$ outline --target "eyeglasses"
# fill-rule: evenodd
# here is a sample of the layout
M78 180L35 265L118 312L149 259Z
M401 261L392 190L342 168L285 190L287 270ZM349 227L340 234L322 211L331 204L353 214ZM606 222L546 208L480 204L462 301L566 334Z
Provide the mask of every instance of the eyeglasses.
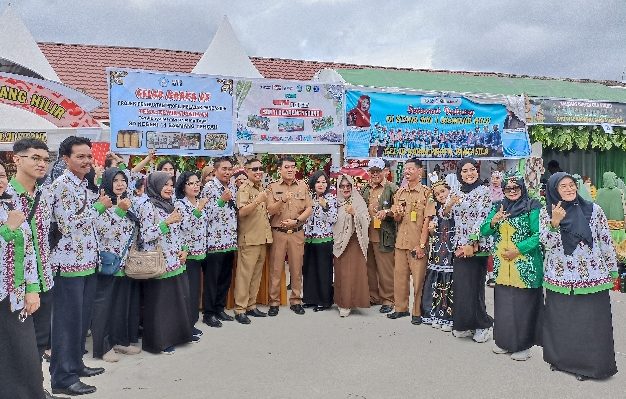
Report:
M190 181L185 183L187 184L185 185L190 186L199 186L201 185L200 181Z
M250 171L257 172L262 170L262 167L250 167L248 168Z
M352 185L348 184L341 184L339 187L339 188L344 189L348 189L352 188Z
M514 187L505 187L504 190L505 193L514 193L519 191L522 189L518 186Z
M51 162L50 158L45 158L35 155L29 155L31 156L23 155L17 155L21 158L27 158L36 163L43 163L48 164Z

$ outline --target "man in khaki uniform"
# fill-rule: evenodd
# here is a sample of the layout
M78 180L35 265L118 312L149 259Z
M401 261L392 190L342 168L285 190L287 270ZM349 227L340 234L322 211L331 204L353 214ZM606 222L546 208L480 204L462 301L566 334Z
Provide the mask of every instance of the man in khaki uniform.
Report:
M369 183L362 191L363 198L367 202L371 220L369 231L370 242L368 247L367 270L370 299L371 304L382 305L379 310L382 314L392 312L394 301L394 251L396 235L396 224L391 211L393 203L393 197L398 187L386 178L389 173L389 163L379 157L368 161L368 166L370 177Z
M296 164L294 158L288 156L281 159L279 165L281 179L271 184L270 183L267 209L271 217L270 222L272 228L273 240L270 256L271 267L270 284L270 308L268 312L269 317L278 315L280 299L280 281L284 266L285 254L288 258L291 286L290 309L300 315L305 313L304 309L301 304L302 272L304 249L304 234L303 227L306 220L312 213L312 204L307 185L295 179Z
M268 218L266 205L267 199L267 193L263 190L261 183L263 176L263 168L261 162L257 159L251 159L244 164L248 178L240 187L237 192L237 204L239 221L237 267L234 290L235 308L235 319L242 324L251 324L248 316L257 317L265 317L268 315L256 308L256 302L267 250L267 244L272 243L272 234Z
M421 324L421 300L427 263L427 258L425 252L425 244L422 239L424 220L424 212L431 194L429 188L421 184L423 169L421 159L409 159L404 166L404 175L408 183L406 187L402 187L395 193L393 215L398 224L398 229L395 246L394 294L395 304L394 312L386 316L391 319L408 316L409 295L410 291L409 280L412 275L413 281L414 297L412 315L412 323L416 325Z

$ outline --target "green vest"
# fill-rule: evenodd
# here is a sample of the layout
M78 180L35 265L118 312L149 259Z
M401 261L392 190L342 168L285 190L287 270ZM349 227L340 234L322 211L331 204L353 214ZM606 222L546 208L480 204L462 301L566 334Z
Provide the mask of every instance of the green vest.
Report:
M381 221L380 234L380 242L379 244L381 252L393 252L395 248L395 244L397 231L397 226L395 221L392 216L388 216L383 220ZM394 183L389 182L385 182L382 193L379 199L378 207L380 210L391 209L394 195L398 188ZM363 189L361 194L367 204L369 204L370 186L366 185Z

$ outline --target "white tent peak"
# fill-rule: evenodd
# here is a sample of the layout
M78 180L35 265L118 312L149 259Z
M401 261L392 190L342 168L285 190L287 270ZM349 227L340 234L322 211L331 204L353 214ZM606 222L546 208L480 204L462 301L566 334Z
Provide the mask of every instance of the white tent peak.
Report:
M346 82L340 74L334 69L324 68L315 73L312 79L313 81L317 81L325 83L332 83L345 84Z
M6 61L1 63L5 72L18 73L24 68L33 72L39 75L45 79L55 81L60 83L60 79L40 49L28 28L25 25L20 17L14 12L13 7L9 4L0 16L0 59L7 60L16 65L7 65Z
M253 64L237 38L229 21L225 15L207 49L192 71L193 73L241 77L248 78L262 78L262 76Z

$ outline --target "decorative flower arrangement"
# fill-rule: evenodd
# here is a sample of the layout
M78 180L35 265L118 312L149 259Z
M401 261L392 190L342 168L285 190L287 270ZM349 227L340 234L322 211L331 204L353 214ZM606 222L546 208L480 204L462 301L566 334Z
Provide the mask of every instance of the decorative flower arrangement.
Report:
M567 151L575 149L586 150L594 149L604 151L614 148L626 151L626 129L623 127L613 127L613 134L608 134L599 126L544 125L533 125L529 127L529 134L532 142L541 142L544 148Z

